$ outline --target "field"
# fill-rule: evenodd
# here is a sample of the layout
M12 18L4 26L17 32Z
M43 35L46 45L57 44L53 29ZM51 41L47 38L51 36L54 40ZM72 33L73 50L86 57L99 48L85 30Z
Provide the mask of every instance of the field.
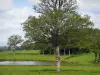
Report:
M4 61L4 60L8 61L6 60L11 61L12 60L17 61L17 60L21 61L25 60L26 61L36 60L41 61L41 60L48 61L55 61L55 55L45 55L39 54L39 50L31 50L29 51L17 51L15 55L13 55L13 52L0 52L0 61ZM92 53L88 53L90 54L83 54L77 55L67 56L69 55L63 56L62 54L61 58L61 61L77 62L84 63L92 62L95 58L94 59L94 54Z
M0 75L100 75L100 65L68 65L64 66L61 66L61 71L62 72L58 73L55 71L56 67L57 66L0 66Z
M82 54L78 55L66 56L68 55L64 56L61 56L61 61L70 62L74 62L70 64L71 63L66 63L65 65L61 65L61 71L62 72L58 73L54 70L56 70L56 66L0 66L0 75L100 75L100 64L95 64L91 62L94 61L94 54L92 53L88 53L90 54ZM39 54L39 50L32 50L28 51L18 51L17 50L16 55L12 55L14 54L11 52L0 52L0 61L7 60L5 61L9 60L8 61L14 60L15 61L19 60L22 61L26 60L27 61L35 60L42 61L40 60L49 61L55 61L55 55L41 55Z

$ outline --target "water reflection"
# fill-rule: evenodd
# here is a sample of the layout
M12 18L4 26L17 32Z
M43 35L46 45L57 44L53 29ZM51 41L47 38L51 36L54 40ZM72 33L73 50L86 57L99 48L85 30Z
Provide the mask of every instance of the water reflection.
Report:
M0 65L55 65L56 62L50 61L0 61Z

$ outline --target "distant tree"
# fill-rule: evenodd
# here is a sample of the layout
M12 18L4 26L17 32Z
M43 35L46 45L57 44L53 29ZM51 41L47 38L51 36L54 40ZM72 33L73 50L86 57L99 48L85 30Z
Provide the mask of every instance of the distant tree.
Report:
M100 62L100 30L98 29L94 29L93 28L92 33L89 39L90 41L90 48L95 54L95 60L96 62Z
M13 52L15 56L15 50L17 45L21 44L23 40L21 36L17 35L13 35L8 38L8 43L7 44L9 48L13 51Z
M80 40L79 45L80 48L87 48L88 49L95 54L95 62L98 62L96 61L100 62L100 37L99 39L100 35L100 30L98 29L91 28L87 29L83 32L87 32L88 35L84 36L83 39Z
M40 52L44 55L46 53L44 53L48 46L48 44L44 43L35 42L34 44L34 48L42 51Z
M90 17L87 15L83 15L83 16L76 14L72 15L67 21L67 23L68 25L72 25L70 29L70 26L68 28L66 31L66 35L62 35L62 41L60 42L62 42L61 46L63 46L63 47L68 49L69 47L69 56L70 54L70 48L81 48L82 47L84 43L83 39L87 37L90 33L89 34L89 29L92 29L94 25L92 21L90 21ZM83 44L80 44L81 43Z
M21 46L22 46L23 49L28 50L33 50L34 48L34 43L29 40L27 40L23 42Z
M0 52L3 51L7 51L8 49L8 47L6 46L0 46Z

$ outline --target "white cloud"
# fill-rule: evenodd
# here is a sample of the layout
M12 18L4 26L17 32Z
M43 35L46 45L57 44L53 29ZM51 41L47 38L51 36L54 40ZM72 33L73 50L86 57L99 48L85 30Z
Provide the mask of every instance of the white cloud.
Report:
M35 4L39 3L41 1L37 0L28 0L30 3Z
M93 14L93 16L91 18L93 21L95 25L95 27L100 29L100 14Z
M0 11L0 45L6 45L7 41L7 38L12 35L14 34L18 34L19 35L24 36L23 27L22 29L21 23L22 23L26 20L29 15L39 16L38 15L40 14L35 13L32 8L31 10L28 6L21 8L13 8L13 5L12 0L0 0L0 10L6 10L6 11L2 13ZM100 28L99 24L100 26L100 0L78 0L79 10L81 13L90 15L91 17L91 19L94 23L96 28ZM33 5L38 3L40 1L38 0L28 0L29 2L33 4ZM99 12L98 14L94 12Z
M7 10L12 8L13 4L12 0L0 0L0 10Z
M87 15L91 16L91 20L92 20L94 24L94 28L95 27L100 29L100 0L77 0L77 1L79 8L79 12L81 12L83 14L89 14Z
M100 13L97 13L85 11L80 11L80 13L84 14L88 14L89 15L91 20L94 24L95 29L96 28L99 28L100 30Z
M25 8L14 8L11 10L5 11L5 12L0 14L0 26L1 24L0 29L0 42L3 43L2 46L4 44L5 46L7 42L7 38L12 35L14 34L18 34L19 35L24 36L23 27L22 29L21 23L22 23L29 17L27 16L32 15L36 16L40 15L34 12L33 13L33 9L29 9L28 7L23 7Z
M80 10L91 11L100 11L100 0L77 0L77 2L79 6Z

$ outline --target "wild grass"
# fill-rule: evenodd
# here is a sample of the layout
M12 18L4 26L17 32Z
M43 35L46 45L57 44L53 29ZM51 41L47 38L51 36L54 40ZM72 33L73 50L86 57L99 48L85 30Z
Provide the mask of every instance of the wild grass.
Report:
M94 55L93 53L89 53L87 54L71 55L72 56L65 55L67 56L61 56L61 61L64 61L65 63L65 65L61 65L61 72L57 73L59 72L56 72L56 66L0 66L0 75L100 75L100 64L94 64L90 62L94 60ZM37 50L32 50L28 51L24 50L26 51L17 51L15 56L14 54L13 56L13 52L9 51L11 52L0 52L0 61L4 61L2 60L9 61L9 60L12 61L10 60L15 61L30 61L35 60L42 61L40 60L49 61L55 61L55 55L42 55L38 53L41 51ZM73 62L75 63L77 64L73 64Z
M23 50L25 51L16 51L16 53L17 54L13 55L13 52L9 51L5 52L0 52L0 61L32 61L36 60L37 61L42 61L40 60L45 61L55 61L55 55L44 55L40 54L40 50L27 50L29 51ZM70 56L66 55L67 56L61 55L61 61L70 62L74 62L85 63L89 63L93 61L94 61L95 57L94 59L94 54L92 53L87 53L89 54L85 54L73 55Z
M100 65L67 65L65 66L61 66L61 72L59 72L59 73L54 70L56 70L56 66L0 66L0 75L100 75Z

